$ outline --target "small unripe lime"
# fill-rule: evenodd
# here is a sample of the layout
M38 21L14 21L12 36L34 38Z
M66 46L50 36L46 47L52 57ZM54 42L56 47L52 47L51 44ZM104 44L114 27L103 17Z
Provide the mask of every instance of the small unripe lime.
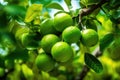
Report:
M55 28L54 27L53 20L51 19L45 19L40 25L40 31L42 35L51 34L53 34L57 32Z
M45 71L51 71L55 66L55 61L49 56L45 54L39 54L36 59L35 62L35 63L38 68L39 69Z
M51 51L52 46L59 41L60 41L59 37L55 36L57 35L51 34L47 34L49 35L45 35L42 39L40 44L43 49L46 53L50 53Z
M80 32L79 28L78 28L74 26L69 26L71 27L67 27L62 33L62 36L63 40L69 43L74 43L79 41L81 36L81 32Z
M23 35L22 33L21 40L22 45L26 47L26 48L32 50L30 49L34 49L38 48L39 44L37 40L34 38L36 38L36 34L24 33Z
M90 47L91 47L97 44L98 40L99 40L98 35L96 31L92 29L87 29L85 30L84 30L81 32L82 36L81 41L83 44L84 45Z
M58 13L60 14L56 14L54 18L54 26L56 30L61 32L67 27L72 25L73 23L72 17L68 14L66 13Z
M61 62L65 62L69 60L69 58L70 60L73 55L73 51L69 44L68 44L65 42L58 42L54 45L53 46L51 52L52 55L55 60Z

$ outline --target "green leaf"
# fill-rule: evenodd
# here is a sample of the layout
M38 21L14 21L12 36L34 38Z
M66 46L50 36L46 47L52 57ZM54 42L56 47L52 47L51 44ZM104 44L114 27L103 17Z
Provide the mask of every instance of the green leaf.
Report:
M100 73L103 69L103 67L101 63L97 58L92 55L88 53L87 54L86 52L84 57L86 65L93 69L95 72Z
M88 7L86 6L91 5L99 3L101 0L80 0L80 2L82 5Z
M25 21L26 22L28 23L35 19L36 17L40 15L40 11L41 13L43 6L42 8L42 4L32 4L28 9L26 14Z
M5 59L9 59L13 60L18 59L19 60L20 59L24 61L27 61L29 58L28 51L25 49L21 49L19 48L17 49L11 53L6 56L5 55Z
M114 10L110 12L112 13L111 14L114 19L119 19L120 17L120 10Z
M34 76L32 69L27 66L26 64L22 64L21 69L22 67L22 71L24 75L27 80L33 80L33 76Z
M100 50L103 52L106 47L113 41L114 37L113 38L113 33L107 33L107 34L103 36L100 40Z
M51 3L46 6L47 8L51 8L60 10L64 10L62 6L60 4L53 2L55 3Z
M51 2L53 0L30 0L30 1L32 4L37 3L37 4L41 3L41 4L45 5Z
M68 5L66 6L71 6L71 0L64 0L64 2Z
M120 1L116 0L110 0L109 6L113 7L111 8L116 8L114 7L119 8L115 6L119 6L120 5Z
M10 15L14 16L18 16L25 17L26 10L23 6L13 5L7 5L7 7L6 5L4 9L6 12L7 13Z

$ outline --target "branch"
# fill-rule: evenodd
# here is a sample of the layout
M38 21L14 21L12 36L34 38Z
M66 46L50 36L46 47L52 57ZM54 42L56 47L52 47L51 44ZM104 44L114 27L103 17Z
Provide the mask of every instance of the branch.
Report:
M90 14L95 10L100 7L104 4L110 0L101 0L98 4L91 6L93 7L87 8L83 8L80 13L77 17L79 17L79 24L81 24L82 17ZM77 80L83 80L83 79L89 71L91 69L86 66L88 65L84 65L82 70L80 74L74 79ZM102 53L99 48L99 47L96 49L95 50L93 53L94 56L97 57L101 56L102 54Z
M92 12L104 4L110 0L101 0L98 4L92 5L92 7L87 8L83 8L80 14L81 17L82 15L82 17L92 13Z

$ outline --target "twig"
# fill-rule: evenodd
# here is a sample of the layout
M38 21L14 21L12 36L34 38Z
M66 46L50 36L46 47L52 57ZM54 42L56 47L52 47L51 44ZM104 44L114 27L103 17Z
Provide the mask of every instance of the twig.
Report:
M83 8L80 13L79 15L82 16L82 17L92 13L92 12L104 4L110 0L102 0L97 4L96 4L91 7L87 8Z
M83 8L80 13L77 17L79 17L79 19L80 19L78 24L80 24L82 20L82 17L90 14L95 10L100 7L104 4L110 0L101 0L98 4L92 6L92 7L85 9L87 8ZM83 80L83 79L89 71L90 69L86 66L88 65L84 65L82 70L80 74L74 79L77 80ZM98 57L102 55L102 53L99 48L99 47L96 49L95 50L93 53L94 56L97 57Z

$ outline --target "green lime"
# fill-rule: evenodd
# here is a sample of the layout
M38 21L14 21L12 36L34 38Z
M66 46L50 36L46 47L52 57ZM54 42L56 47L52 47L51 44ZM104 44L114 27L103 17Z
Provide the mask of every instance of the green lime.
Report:
M79 41L81 36L81 32L80 32L79 28L78 28L74 26L69 26L71 27L67 27L62 33L62 36L63 40L69 43L74 43Z
M71 58L73 55L73 51L70 45L65 42L58 42L54 45L53 46L51 52L51 53L53 57L56 61L65 62L67 62L70 58L71 60Z
M46 53L50 53L51 51L52 46L59 41L60 41L59 37L53 34L47 34L49 35L45 35L42 39L40 44L43 49Z
M49 56L45 54L39 54L36 59L35 62L35 63L38 68L39 69L44 71L48 71L47 72L52 70L55 66L55 61Z
M87 29L85 30L84 30L80 33L82 34L81 41L83 44L84 45L90 47L91 47L97 44L98 40L99 40L98 35L96 31L92 29Z
M23 33L25 34L22 34L21 38L21 42L23 46L24 46L28 49L31 50L35 49L39 47L39 44L37 40L36 39L36 34L27 33Z
M54 20L54 26L56 30L61 32L67 27L72 25L73 23L72 17L68 14L66 13L59 13L55 15Z
M48 19L50 18L46 19L43 21L42 22L40 25L40 31L42 35L51 34L57 33L56 29L54 28L53 19Z

